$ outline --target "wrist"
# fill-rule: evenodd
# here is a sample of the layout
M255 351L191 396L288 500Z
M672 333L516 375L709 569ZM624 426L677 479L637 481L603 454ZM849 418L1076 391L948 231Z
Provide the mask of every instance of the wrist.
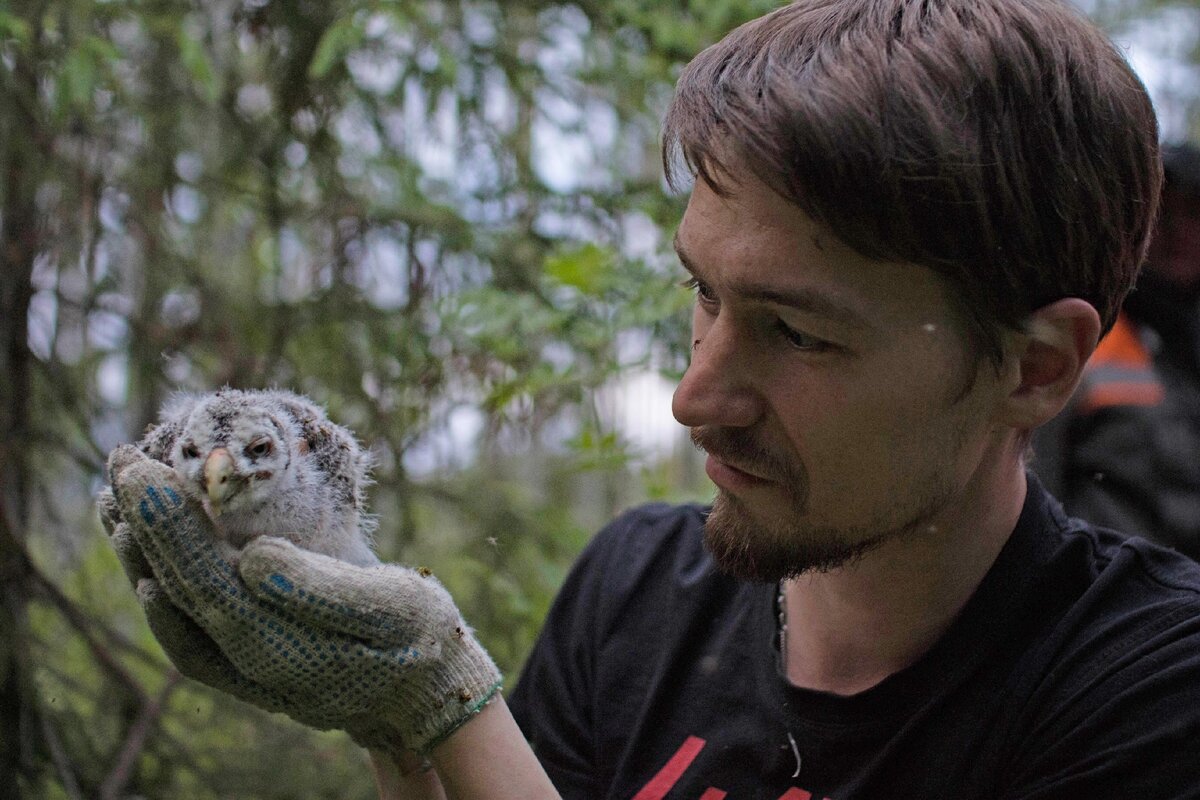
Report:
M433 736L419 748L421 753L429 753L451 737L478 715L499 696L502 688L502 681L498 679L491 687L480 695L479 699L472 702L462 703L455 707L455 712L443 718L448 723L441 732Z
M430 757L449 797L468 797L480 800L559 800L559 796L513 718L502 696L498 694L477 713L431 750Z
M410 751L403 751L397 754L389 751L368 750L371 769L377 788L379 800L447 800L437 772L428 760Z

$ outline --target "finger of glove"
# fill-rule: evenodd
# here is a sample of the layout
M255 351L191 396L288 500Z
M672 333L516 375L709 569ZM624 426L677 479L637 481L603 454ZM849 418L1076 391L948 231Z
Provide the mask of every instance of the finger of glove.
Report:
M122 521L119 504L109 487L104 487L96 496L96 505L100 520L107 535L111 536Z
M350 714L364 713L379 704L395 674L415 659L415 653L381 651L335 632L314 628L244 591L240 596L217 597L211 603L201 602L194 608L179 608L169 591L157 582L150 582L160 588L162 620L158 625L176 646L167 651L182 672L203 681L263 707L271 707L317 727L340 727L338 720Z
M170 660L183 675L268 710L286 713L299 721L321 729L344 727L346 719L378 707L388 685L388 658L348 641L322 642L312 637L302 638L298 629L267 618L247 622L239 636L231 635L227 625L225 639L230 655L198 624L174 604L156 580L142 580L137 591L151 629Z
M335 630L382 648L411 648L415 651L427 650L464 629L462 619L448 592L428 573L394 565L357 566L300 548L278 537L261 537L245 546L238 568L249 591L273 603L291 617L316 627Z
M171 600L157 580L143 578L136 586L137 596L152 632L170 660L183 675L220 690L229 692L237 683L237 671L207 634Z
M252 680L260 692L271 692L280 699L280 709L301 721L319 728L345 727L347 720L355 716L377 714L394 694L397 686L406 678L421 656L419 652L396 648L380 649L338 633L306 626L283 613L273 614L269 611L255 615L236 615L224 626L222 636L215 637L221 652L238 674Z
M106 470L109 485L115 485L118 477L125 469L137 463L150 460L137 446L125 444L117 447L110 451L106 463Z
M142 579L137 588L151 629L181 673L260 707L283 712L304 723L323 729L342 727L351 715L363 715L380 706L381 699L414 659L408 653L384 652L342 637L307 628L285 615L273 614L251 596L219 598L215 603L202 603L190 610L196 619L180 608L162 582Z
M185 613L172 602L170 597L156 580L146 579L138 583L137 594L150 628L169 659L184 676L270 711L287 713L298 718L305 713L309 704L289 701L286 693L261 684L242 672L221 650L215 641Z
M137 450L114 477L113 489L124 518L154 573L174 602L196 616L205 609L245 595L244 589L233 568L220 552L212 525L200 504L185 495L173 471L167 466L144 457Z
M138 543L126 523L118 524L110 536L110 542L127 577L135 589L141 580L153 577L153 572Z
M113 490L126 512L127 525L165 595L205 635L239 675L253 679L255 688L243 690L259 693L286 683L286 667L271 650L277 640L297 641L298 635L289 621L268 617L269 609L247 591L231 564L223 555L207 515L198 503L185 497L172 470L139 455L116 476Z

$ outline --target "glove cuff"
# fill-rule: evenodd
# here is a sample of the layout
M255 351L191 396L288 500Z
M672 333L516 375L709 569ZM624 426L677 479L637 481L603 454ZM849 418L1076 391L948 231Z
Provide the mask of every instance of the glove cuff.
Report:
M413 726L405 735L405 745L419 753L426 754L476 715L491 701L502 686L502 674L486 651L464 624L459 627L451 639L443 643L441 658L428 667L436 673L422 688L422 699L407 705L406 714Z

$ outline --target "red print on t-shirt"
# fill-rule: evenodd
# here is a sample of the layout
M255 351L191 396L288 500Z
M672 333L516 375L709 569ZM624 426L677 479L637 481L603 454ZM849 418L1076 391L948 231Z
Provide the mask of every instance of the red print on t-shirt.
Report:
M705 746L707 740L694 736L689 736L678 750L649 782L634 796L631 800L662 800L676 784ZM777 800L812 800L813 796L810 792L793 786L781 795ZM722 800L728 795L726 791L711 786L697 800Z

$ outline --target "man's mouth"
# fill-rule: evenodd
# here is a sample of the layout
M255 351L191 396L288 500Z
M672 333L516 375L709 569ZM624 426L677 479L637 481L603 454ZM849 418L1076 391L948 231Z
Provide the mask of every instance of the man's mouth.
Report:
M695 446L708 454L705 468L708 475L719 488L731 490L745 490L773 485L789 485L802 483L785 462L779 458L760 442L752 438L745 432L715 427L692 427L691 437Z
M706 461L705 470L709 477L720 488L730 490L757 488L770 483L768 479L726 461L714 454L710 453Z

